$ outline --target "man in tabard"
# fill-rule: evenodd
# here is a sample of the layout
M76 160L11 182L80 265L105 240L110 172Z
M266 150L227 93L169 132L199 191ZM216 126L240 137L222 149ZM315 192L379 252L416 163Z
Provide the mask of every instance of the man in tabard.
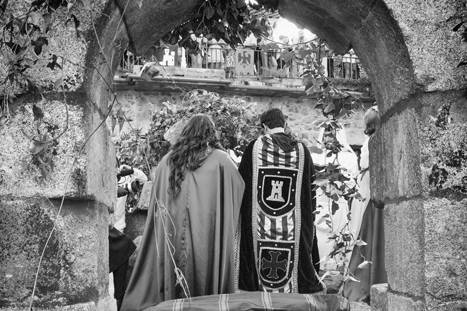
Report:
M240 213L241 221L240 258L237 270L238 290L261 291L285 293L312 293L324 290L316 272L319 270L319 257L314 225L315 195L312 185L314 174L313 166L309 151L303 144L284 132L285 118L280 109L271 109L262 114L260 120L265 134L250 143L243 156L238 170L246 183Z

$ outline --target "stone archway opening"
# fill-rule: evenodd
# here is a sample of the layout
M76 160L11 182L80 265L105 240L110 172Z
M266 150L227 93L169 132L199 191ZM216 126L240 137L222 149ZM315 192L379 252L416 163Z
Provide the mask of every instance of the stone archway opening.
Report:
M441 0L436 2L391 0L278 0L279 14L311 30L326 41L339 54L353 47L370 79L382 117L381 128L370 146L371 187L373 199L385 203L386 261L389 287L388 310L422 310L425 306L453 308L465 306L466 263L454 258L464 258L466 251L453 242L455 235L432 218L441 215L445 222L453 223L461 232L465 223L464 201L454 202L447 199L426 199L422 187L419 129L416 122L425 108L433 102L454 102L460 98L465 101L465 75L454 69L461 57L449 55L451 49L461 48L449 27L454 27L450 19L462 5L461 1ZM69 189L53 240L54 245L44 256L47 275L42 281L45 291L54 292L61 300L53 301L51 305L68 305L88 303L90 309L109 310L107 211L115 202L115 151L110 139L109 131L99 126L107 116L113 94L111 81L124 49L129 45L136 52L141 54L168 31L187 20L199 1L195 0L154 1L150 0L94 0L99 15L91 19L84 17L82 23L91 34L88 42L75 42L75 29L63 29L63 34L57 34L60 50L85 68L65 73L67 81L79 81L68 89L70 105L70 133L61 138L63 157L77 157L77 167L73 170ZM39 251L47 235L63 194L61 185L68 179L68 166L58 162L50 184L40 185L12 168L25 153L29 142L20 135L21 119L30 116L19 112L6 131L0 126L0 136L8 138L9 146L0 156L12 165L5 174L15 181L5 180L0 191L1 238L1 292L11 296L13 303L23 306L31 287L30 275L34 274ZM49 113L60 115L62 111L62 91L51 85ZM439 241L440 234L427 233L426 226L432 225L446 236L443 246ZM79 154L73 148L92 133L92 137L87 143L84 152ZM22 99L24 103L37 103L41 99L30 96ZM439 260L444 267L439 271L432 268ZM447 206L448 213L441 214L439 206ZM423 66L424 57L430 59L430 66ZM435 250L427 248L428 239ZM432 48L440 41L439 51ZM427 7L426 12L419 9L419 5ZM25 246L21 239L30 241Z
M353 47L370 79L382 117L382 128L370 147L370 162L372 181L372 198L386 204L387 227L386 246L386 266L391 290L389 296L391 310L396 310L402 305L414 310L424 299L425 270L423 233L418 231L423 227L423 205L416 199L420 194L420 161L418 152L406 152L418 148L417 129L412 121L417 118L415 95L417 90L413 68L403 35L386 4L382 1L357 1L342 3L338 1L293 0L289 1L279 1L279 11L281 15L311 30L326 41L338 53L344 53ZM110 80L121 57L122 49L127 43L138 53L142 54L159 38L189 16L198 1L144 2L139 4L122 0L109 6L110 18L104 18L99 38L100 43L87 52L92 63L88 68L99 67L100 75L90 68L86 90L91 98L104 104L109 97L108 86L103 82L102 73ZM409 208L410 220L398 221ZM91 149L101 149L103 145L96 140ZM122 11L124 23L120 23ZM412 249L410 253L404 251L408 248ZM112 65L108 65L108 60L112 60ZM413 278L407 279L408 274Z

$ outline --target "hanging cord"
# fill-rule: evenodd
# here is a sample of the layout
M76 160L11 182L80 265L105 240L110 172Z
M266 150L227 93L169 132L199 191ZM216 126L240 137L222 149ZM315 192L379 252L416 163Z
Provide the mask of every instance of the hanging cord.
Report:
M154 210L153 215L154 229L156 226L156 211L157 213L162 225L164 237L164 241L169 253L170 258L174 267L174 272L177 280L175 284L179 284L183 291L185 298L191 298L191 296L188 284L182 270L177 266L175 259L175 247L171 240L171 236L169 232L170 228L174 233L174 237L176 234L176 228L173 220L168 210L165 205L160 203L156 196L154 195L156 201L153 207ZM159 248L157 240L158 239L155 228L154 230L154 235L156 243L156 249L160 249ZM166 218L168 218L170 223L166 225Z

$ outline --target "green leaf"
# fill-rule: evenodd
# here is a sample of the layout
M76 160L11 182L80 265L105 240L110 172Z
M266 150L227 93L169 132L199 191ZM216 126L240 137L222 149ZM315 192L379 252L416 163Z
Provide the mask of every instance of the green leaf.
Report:
M44 115L44 114L41 108L37 106L34 104L32 108L34 119L34 120L38 120L43 119Z
M32 40L31 43L34 47L34 51L36 55L37 55L41 54L42 50L42 48L44 45L48 45L48 41L47 38L43 37L40 37L36 40Z
M0 14L3 14L5 11L8 4L8 0L3 0L1 1L0 2Z
M6 42L5 45L9 47L13 53L17 54L17 55L25 51L27 47L26 46L22 46L16 43L9 41L11 42Z
M331 206L332 215L336 215L335 214L339 208L339 205L334 201L332 201Z
M33 155L34 155L38 154L46 148L48 144L43 142L35 141L34 142L33 140L32 145L29 149L30 153Z
M355 243L356 246L366 246L367 244L367 243L360 239L358 239Z
M209 7L207 7L205 11L206 17L207 19L211 19L214 15L215 12L214 7L213 9L210 5Z
M354 282L360 282L359 280L352 276L349 275L345 277L344 280L345 281L350 280Z
M324 112L326 114L328 114L334 111L336 107L335 107L334 103L330 103L325 107Z
M52 70L54 70L56 66L57 67L61 69L62 67L59 65L57 61L58 59L57 55L53 54L50 59L52 60L47 64L46 68L47 67L51 69Z
M366 261L364 261L358 265L358 269L362 269L371 264L373 263L370 261L364 260Z

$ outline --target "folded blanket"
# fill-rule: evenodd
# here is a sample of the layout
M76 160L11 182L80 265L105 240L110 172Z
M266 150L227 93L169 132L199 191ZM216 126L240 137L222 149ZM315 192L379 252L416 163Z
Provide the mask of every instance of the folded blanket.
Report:
M165 301L155 306L145 309L145 311L182 311L186 310L201 311L234 311L238 310L244 311L246 310L263 311L303 311L307 310L312 311L340 311L349 310L349 306L347 300L339 295L309 294L294 294L278 293L256 292L242 292L240 293L204 296L196 297L189 299L181 299Z

